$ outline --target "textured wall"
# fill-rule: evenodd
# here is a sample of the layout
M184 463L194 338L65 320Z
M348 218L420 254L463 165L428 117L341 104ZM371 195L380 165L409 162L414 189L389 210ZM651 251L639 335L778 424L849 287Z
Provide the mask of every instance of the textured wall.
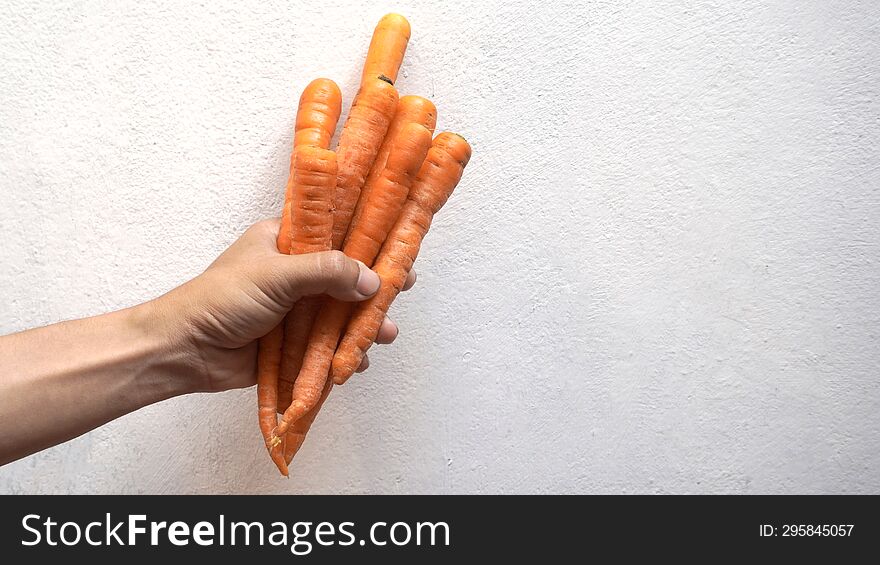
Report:
M873 2L564 2L424 2L374 3L362 10L331 2L65 2L58 4L6 0L0 8L0 333L106 311L152 298L198 273L251 223L279 211L295 107L300 89L315 75L335 78L350 101L372 25L387 10L408 15L415 31L399 85L402 91L430 96L439 105L439 128L459 130L474 144L475 156L457 193L435 225L418 264L421 283L393 308L403 333L396 344L375 353L370 371L334 393L287 481L279 477L265 455L256 425L254 390L178 398L130 415L74 441L0 469L0 492L209 493L880 492L880 252L878 143L880 139L880 4Z

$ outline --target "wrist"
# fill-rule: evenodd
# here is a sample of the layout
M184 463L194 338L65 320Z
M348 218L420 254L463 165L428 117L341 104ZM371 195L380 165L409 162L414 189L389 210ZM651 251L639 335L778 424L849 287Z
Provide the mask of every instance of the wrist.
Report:
M146 354L147 366L138 379L145 392L159 400L199 391L203 372L203 364L197 350L194 346L188 322L171 314L173 310L163 296L161 297L125 310L128 326L135 340L142 344Z

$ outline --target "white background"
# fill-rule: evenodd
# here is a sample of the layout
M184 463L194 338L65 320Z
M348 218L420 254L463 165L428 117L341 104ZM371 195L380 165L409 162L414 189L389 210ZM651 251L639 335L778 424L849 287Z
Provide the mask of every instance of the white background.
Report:
M880 249L880 158L880 4L873 2L445 2L347 3L325 2L6 2L0 8L0 333L121 308L156 296L197 274L253 221L278 213L287 171L295 105L302 87L318 75L336 79L350 102L373 25L388 10L408 16L414 34L398 85L402 92L428 95L439 106L439 128L463 132L476 152L461 185L437 220L418 262L419 284L392 309L403 332L395 345L376 351L370 371L334 392L287 479L279 478L259 438L253 389L175 399L128 416L78 439L0 469L0 493L877 493L880 489Z

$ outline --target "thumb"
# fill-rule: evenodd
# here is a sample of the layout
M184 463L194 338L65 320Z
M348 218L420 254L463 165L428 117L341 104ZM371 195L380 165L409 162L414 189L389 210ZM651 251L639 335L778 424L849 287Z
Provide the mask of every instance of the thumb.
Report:
M282 294L290 298L291 304L306 295L327 294L337 299L347 301L360 301L369 298L379 289L380 280L377 274L362 263L349 257L339 250L299 255L278 255L274 260L272 269L277 278L274 277Z

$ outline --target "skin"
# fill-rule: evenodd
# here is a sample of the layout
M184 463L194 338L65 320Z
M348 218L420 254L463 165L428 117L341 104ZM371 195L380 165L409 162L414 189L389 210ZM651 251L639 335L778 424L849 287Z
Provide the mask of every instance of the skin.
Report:
M0 465L79 436L122 415L170 397L197 392L214 392L253 386L256 381L257 340L280 322L296 300L305 295L326 294L345 301L362 301L375 293L379 285L377 274L338 251L294 256L282 255L276 248L279 219L256 223L209 266L205 272L161 297L131 308L84 319L64 322L0 337ZM390 343L397 337L397 325L386 319L376 343ZM411 272L407 289L416 281Z

